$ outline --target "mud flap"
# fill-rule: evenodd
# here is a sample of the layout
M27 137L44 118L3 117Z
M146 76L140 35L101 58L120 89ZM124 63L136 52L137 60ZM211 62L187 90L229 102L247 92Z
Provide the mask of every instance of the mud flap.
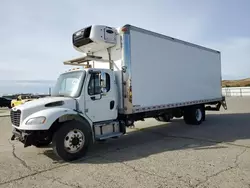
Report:
M11 141L15 140L16 135L15 137L14 133L11 137Z
M227 106L226 101L224 96L223 99L221 102L222 105L225 110L227 110Z
M227 110L227 106L226 102L225 97L222 97L222 100L215 103L210 104L210 106L206 106L205 109L207 111L219 111L221 106L223 106L224 109ZM215 105L216 106L211 106L211 105Z

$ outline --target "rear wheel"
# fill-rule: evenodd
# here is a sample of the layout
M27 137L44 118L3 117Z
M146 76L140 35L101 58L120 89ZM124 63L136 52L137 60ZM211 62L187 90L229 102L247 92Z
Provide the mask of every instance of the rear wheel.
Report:
M170 122L172 117L168 114L164 114L160 116L155 118L157 121L164 122Z
M160 117L159 117L154 118L158 121L162 121L160 119Z
M184 114L184 121L187 123L185 124L196 125L200 125L204 119L205 118L204 107L201 105L196 105L198 106L193 106L185 109Z
M70 121L64 122L61 128L54 134L52 142L53 149L55 153L56 154L61 158L66 161L70 161L78 159L84 156L86 153L88 149L91 139L91 130L88 124L83 122L84 123L77 121L74 120Z
M202 110L203 116L202 120L205 121L206 119L206 113L205 108L204 106Z

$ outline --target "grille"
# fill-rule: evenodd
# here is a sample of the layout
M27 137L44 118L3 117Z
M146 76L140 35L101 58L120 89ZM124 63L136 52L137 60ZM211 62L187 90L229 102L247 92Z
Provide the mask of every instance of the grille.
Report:
M14 111L12 109L10 114L11 116L11 121L13 125L17 126L21 125L20 124L21 111L20 110Z

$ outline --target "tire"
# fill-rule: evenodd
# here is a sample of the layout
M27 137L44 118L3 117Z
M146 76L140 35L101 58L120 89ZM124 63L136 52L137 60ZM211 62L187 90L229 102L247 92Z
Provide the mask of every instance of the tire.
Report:
M191 120L190 115L191 117L190 113L189 108L185 110L184 113L184 120L186 124L190 125L191 124Z
M159 117L154 118L158 121L162 121L160 119L160 117Z
M52 146L55 154L59 157L65 161L72 161L84 157L87 152L91 139L91 131L90 126L86 123L88 122L81 122L74 120L70 121L68 121L63 123L60 129L55 132L52 141Z
M164 122L170 122L171 120L171 119L170 115L164 114L160 116L155 118L157 121Z
M202 109L203 114L202 121L206 121L206 113L204 105L203 107L203 111Z
M159 120L162 122L165 122L165 120L164 116L159 116Z
M204 120L204 107L201 105L196 105L198 106L194 106L187 108L184 112L184 121L187 123L185 124L194 125L200 125Z
M164 122L170 122L171 120L171 119L170 115L165 114L163 117Z

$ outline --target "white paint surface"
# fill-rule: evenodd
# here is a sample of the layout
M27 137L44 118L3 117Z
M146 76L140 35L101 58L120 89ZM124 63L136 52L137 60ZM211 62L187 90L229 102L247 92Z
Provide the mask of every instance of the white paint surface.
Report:
M148 106L191 101L198 100L221 98L222 93L221 92L221 68L220 55L219 53L202 49L188 45L140 32L131 30L131 54L132 76L132 83L133 105Z

